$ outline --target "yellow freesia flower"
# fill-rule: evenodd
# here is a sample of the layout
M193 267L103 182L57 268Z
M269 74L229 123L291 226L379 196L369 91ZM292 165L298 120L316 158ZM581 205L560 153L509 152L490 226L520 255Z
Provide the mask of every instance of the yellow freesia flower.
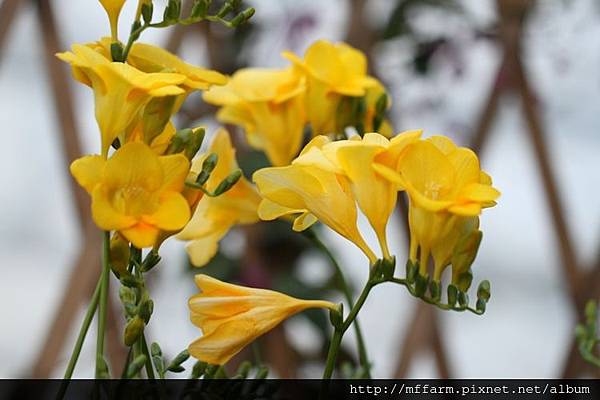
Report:
M200 197L191 220L177 236L178 239L189 241L186 248L192 264L199 267L208 263L218 250L218 243L235 224L251 224L258 221L257 209L261 199L253 185L243 177L229 190L218 197L205 196ZM238 168L233 147L228 132L224 129L220 129L216 134L207 152L203 155L195 159L191 171L191 180L195 180L202 168L202 164L209 154L214 153L218 156L218 161L205 186L210 191L214 190L221 181ZM196 200L189 197L190 202L194 204Z
M419 139L422 131L412 131L402 133L390 140L377 133L366 133L362 139L357 135L349 140L343 140L331 142L327 139L319 139L325 144L319 149L314 147L295 160L294 164L315 165L345 175L351 183L352 191L361 210L368 219L376 234L380 244L384 258L391 258L388 247L386 233L387 222L395 207L397 198L397 185L378 174L373 167L373 163L393 164L400 156L408 145ZM319 153L322 153L330 164L324 163Z
M204 93L204 100L212 104L222 106L217 115L220 121L235 124L243 127L249 144L256 149L263 150L273 165L278 166L288 165L300 150L305 123L304 102L304 81L301 77L293 68L281 69L269 69L250 68L237 71L227 85L220 87L216 86Z
M185 81L186 77L180 74L170 73L145 73L127 64L110 61L100 53L87 46L75 44L70 52L56 54L60 59L71 64L74 77L79 81L93 88L95 99L95 113L102 137L102 156L107 157L109 148L113 141L131 125L145 105L149 103L153 98L179 95L184 93L183 89L177 86Z
M450 244L457 243L465 230L459 226L468 221L468 217L477 217L483 208L493 206L500 193L491 186L491 178L480 169L479 161L475 153L466 148L458 147L448 137L436 136L418 141L409 145L404 154L399 160L395 169L375 163L374 167L380 174L405 189L410 199L409 220L411 237L410 254L411 261L417 261L418 252L422 275L427 274L427 265L430 254L433 254L435 267L434 278L438 279L447 264ZM471 231L476 228L466 230Z
M226 283L205 275L195 275L195 281L202 293L190 297L189 304L192 323L202 330L203 336L191 343L188 349L192 356L207 363L221 365L225 363L258 337L272 329L282 321L304 310L311 308L322 308L337 310L337 306L331 302L318 300L301 300L270 290L250 288Z
M259 170L254 173L253 178L263 198L258 211L260 218L264 220L273 220L285 215L299 214L293 225L294 231L303 231L319 220L356 245L362 250L373 264L378 258L365 242L357 227L357 216L356 201L353 195L350 182L347 177L343 175L343 170L329 160L323 153L322 149L330 140L324 136L316 136L303 150L300 156L290 166L265 168Z
M189 168L189 162L186 157L180 154L165 156L157 156L147 145L138 142L125 144L107 160L98 155L86 156L74 161L71 165L71 172L77 181L92 197L92 216L94 221L102 230L117 231L135 246L140 248L153 247L161 230L172 231L181 229L188 221L190 217L189 205L181 193Z
M118 21L120 13L126 0L99 0L101 4L105 10L108 16L110 24L112 40L116 42L118 39Z
M134 119L134 126L130 126L122 139L122 142L130 140L127 137L131 129L140 129L143 133L144 142L149 143L162 132L169 120L180 108L189 94L198 90L205 90L214 85L222 85L229 81L227 77L214 70L210 70L188 64L175 55L161 48L148 44L138 42L133 45L128 56L127 63L145 73L162 73L167 72L181 74L186 78L178 85L183 91L176 95L170 96L155 97L142 108ZM111 56L111 38L103 38L100 40L86 45L110 60Z
M367 75L367 60L364 54L348 45L343 43L334 44L324 40L319 40L310 46L302 59L290 52L283 52L282 56L291 61L298 68L305 72L307 76L306 112L314 135L334 133L336 128L335 123L335 118L340 100L342 96L360 97L365 95L368 88L374 87L378 84L377 80Z

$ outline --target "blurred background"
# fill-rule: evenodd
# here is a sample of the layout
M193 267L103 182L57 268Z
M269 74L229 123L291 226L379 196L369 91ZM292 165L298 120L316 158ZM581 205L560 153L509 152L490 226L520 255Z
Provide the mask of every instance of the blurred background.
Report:
M279 53L285 49L301 54L316 38L347 42L368 54L370 73L382 80L394 101L389 115L396 131L423 128L426 135L445 134L462 144L479 150L483 166L502 193L498 206L485 212L481 221L484 238L474 268L475 282L488 278L492 284L492 297L485 316L437 311L422 305L399 286L383 285L373 292L360 315L375 377L544 378L588 376L596 373L581 363L572 343L582 304L600 288L600 7L598 0L302 0L246 0L257 11L250 24L234 32L215 25L146 31L140 40L165 46L189 62L231 73L242 66L286 66ZM62 376L91 291L82 275L70 276L77 266L96 276L99 270L96 243L83 246L95 237L88 223L83 223L67 166L73 151L91 153L100 146L90 90L71 81L67 68L52 57L53 52L67 49L71 43L93 41L108 34L107 18L97 1L41 0L0 0L0 116L3 148L0 164L0 351L0 378ZM321 253L283 224L267 223L232 231L222 242L220 254L203 272L255 286L272 287L294 295L312 297L325 290L331 300L342 301L332 280L332 269ZM182 243L170 239L162 250L164 262L150 274L155 307L148 334L172 357L201 334L188 320L187 298L196 291ZM325 314L316 312L292 318L257 342L261 358L272 367L271 377L319 377L328 334ZM369 273L361 254L350 244L324 228L322 234L357 291ZM214 132L213 110L196 97L189 98L176 125L183 127L206 123ZM390 241L402 275L407 241L402 213L398 211L389 222ZM93 377L94 340L91 332L74 376ZM122 331L119 304L115 301L110 359L114 362L125 355L118 342ZM243 134L237 132L241 162L247 174L263 161L246 147ZM356 359L353 330L344 337L345 360ZM121 18L121 33L126 35L135 7L131 0ZM234 363L253 354L243 352ZM165 2L158 0L154 8L162 9Z

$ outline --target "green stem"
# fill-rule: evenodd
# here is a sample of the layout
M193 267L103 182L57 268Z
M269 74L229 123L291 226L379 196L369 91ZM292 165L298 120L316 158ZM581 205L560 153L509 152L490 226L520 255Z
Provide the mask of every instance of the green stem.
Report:
M331 264L335 269L339 286L351 310L354 306L354 303L352 299L352 295L342 270L336 259L324 243L320 239L314 230L307 230L306 235L316 246L320 250L324 253L329 260ZM365 369L367 375L366 378L370 378L370 364L367 351L366 346L360 325L358 321L354 325L359 355L359 362Z
M98 330L96 352L96 378L98 378L100 374L100 360L103 360L104 350L104 338L107 315L107 306L109 283L109 279L110 269L109 265L110 237L110 232L104 232L103 239L102 274L101 272L100 285L99 312L98 317Z
M360 310L364 304L372 288L382 282L373 282L369 280L363 289L356 303L352 308L348 316L344 321L341 326L335 328L328 353L325 371L324 372L323 379L330 379L336 362L342 338L344 334L350 326L355 320Z
M64 375L64 379L71 379L75 367L77 362L90 325L97 308L100 293L101 281L99 280L87 309L79 334L72 352L70 360Z
M326 367L323 375L323 379L331 379L334 370L337 357L343 334L341 327L335 327L335 329L331 340L326 363Z
M146 357L146 361L145 366L148 379L155 379L155 378L152 361L149 350L148 349L147 342L145 337L145 333L142 333L141 338L141 345L143 352L143 353Z
M127 376L127 371L132 358L132 347L129 347L128 353L126 359L121 375L121 379L125 379Z

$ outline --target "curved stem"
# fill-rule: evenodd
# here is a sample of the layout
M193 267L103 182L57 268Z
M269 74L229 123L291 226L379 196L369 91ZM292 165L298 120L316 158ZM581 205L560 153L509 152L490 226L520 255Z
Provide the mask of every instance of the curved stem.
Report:
M325 371L324 369L323 379L331 379L335 366L339 349L343 335L342 328L336 327L330 343L330 345L327 357L326 366Z
M77 362L90 325L97 308L100 293L101 281L99 280L89 304L77 339L63 379L71 379L75 366Z
M315 244L317 248L323 252L329 260L331 264L335 269L339 287L344 295L346 301L351 309L355 306L354 305L351 292L341 268L334 256L313 230L309 230L304 233ZM366 347L366 346L360 325L357 320L354 325L359 355L360 364L364 367L367 375L366 378L370 378L370 364Z
M109 264L110 236L110 232L104 232L103 239L102 274L101 272L100 285L99 312L98 317L98 330L96 352L96 378L98 378L101 370L99 360L103 360L104 348L104 337L106 324L108 291L109 287L109 279L110 269Z
M341 326L335 327L334 333L329 348L326 366L323 377L323 379L330 379L332 375L335 364L338 354L343 335L354 321L365 302L371 289L380 282L373 282L369 280L363 289L356 303L353 307Z

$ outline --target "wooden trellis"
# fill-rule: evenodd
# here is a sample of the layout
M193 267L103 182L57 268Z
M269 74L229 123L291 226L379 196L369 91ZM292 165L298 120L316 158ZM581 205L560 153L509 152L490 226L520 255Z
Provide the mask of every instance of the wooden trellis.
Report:
M479 118L470 147L477 151L483 150L496 115L500 97L508 95L519 97L527 127L526 133L531 139L533 154L538 166L558 246L562 269L567 286L568 294L578 318L582 320L582 310L586 300L600 296L600 250L592 268L583 268L576 256L566 224L564 210L547 147L546 137L522 60L522 32L534 0L497 0L499 20L499 42L503 50L503 57L494 82ZM79 310L89 300L100 270L100 240L98 232L91 220L87 195L70 179L72 187L72 195L79 219L83 245L75 261L61 300L40 352L33 365L31 376L37 378L49 377L56 365ZM21 7L35 5L40 33L43 43L46 68L49 75L62 146L65 172L71 161L82 154L74 113L70 82L66 68L53 55L66 48L60 40L50 0L4 0L0 5L0 61L3 53L6 36ZM415 307L413 320L405 336L394 376L398 378L406 376L417 352L427 349L433 351L440 378L454 377L439 330L438 313L430 306L420 303ZM350 19L354 28L348 32L348 41L368 53L374 42L374 35L364 20L362 10L368 0L349 0L351 7ZM284 332L279 330L270 335L267 357L276 365L280 376L295 376L295 366L285 364L291 358L280 356L288 353ZM108 350L113 370L123 365L125 354L120 338L121 324L116 318L116 306L112 299L109 315ZM586 373L599 374L581 360L574 338L565 356L562 377L576 378ZM190 31L176 27L168 39L168 48L175 51ZM209 55L215 44L211 41L209 27L202 31L209 49ZM212 54L213 64L218 64L217 55ZM188 119L194 119L199 115L188 115ZM400 202L400 208L406 209L406 205Z

